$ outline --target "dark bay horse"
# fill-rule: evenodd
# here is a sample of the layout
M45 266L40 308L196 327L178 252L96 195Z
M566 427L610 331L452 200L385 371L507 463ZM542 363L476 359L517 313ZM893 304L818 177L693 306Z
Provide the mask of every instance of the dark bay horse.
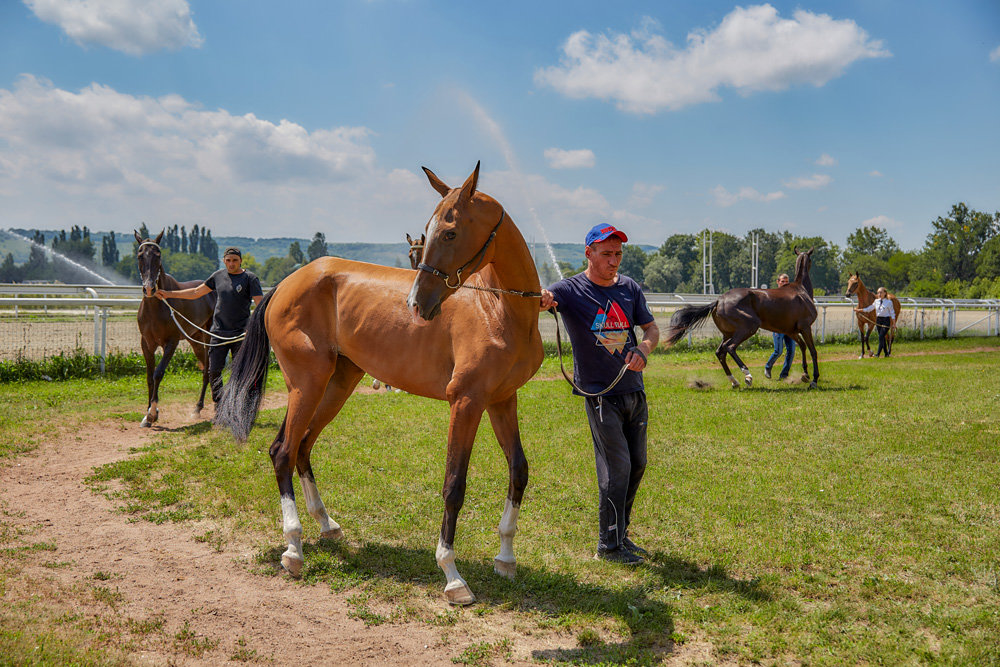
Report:
M322 429L334 419L365 372L412 394L448 401L450 413L443 497L444 512L435 556L446 577L445 596L453 604L470 604L476 598L456 568L454 544L458 514L463 504L472 445L485 410L508 462L509 482L505 507L499 524L500 548L493 569L502 576L513 577L517 565L512 543L529 470L520 441L516 391L535 374L544 356L538 327L539 281L530 252L520 232L498 202L477 190L479 164L461 187L452 189L425 167L430 184L442 197L427 224L423 262L417 272L325 256L299 269L268 293L254 312L216 414L216 423L230 428L238 440L246 439L259 408L270 346L274 350L288 389L287 414L270 448L281 501L284 534L289 546L282 556L283 568L297 577L303 564L302 530L295 504L292 475L297 470L309 513L318 521L322 537L340 537L342 529L327 514L311 470L310 453ZM399 355L402 350L420 350L420 355Z
M716 353L724 371L735 389L740 386L728 367L726 356L730 355L744 374L747 386L752 386L752 374L736 353L737 347L761 328L791 336L803 351L809 349L813 363L813 378L809 388L816 388L819 376L817 354L812 334L811 327L818 314L813 299L813 288L809 274L813 249L799 254L796 248L796 268L794 281L782 287L771 289L734 288L722 295L714 302L705 306L686 306L673 314L665 343L667 347L677 342L692 327L711 315L723 338ZM803 381L809 381L806 355L802 352Z
M848 299L856 294L858 298L858 308L865 308L871 305L876 298L865 286L860 277L859 273L850 274L845 295ZM861 342L861 351L859 359L863 358L867 347L869 357L873 356L869 342L870 336L876 325L876 319L874 313L856 312L856 316ZM894 294L888 292L887 297L891 300L897 317L892 322L886 337L886 342L891 353L896 330L896 323L901 313L901 304Z
M145 362L148 393L147 411L141 423L143 427L150 427L158 418L158 390L166 369L183 335L174 321L167 305L155 296L157 289L176 290L198 286L202 281L180 282L162 270L160 242L163 236L162 230L155 240L144 239L134 230L135 239L139 244L137 255L138 268L143 290L143 298L139 306L137 318L141 339L141 347ZM173 300L173 307L190 321L207 330L211 326L216 298L214 292L194 300ZM198 416L203 407L208 380L208 349L205 345L191 342L191 346L202 369L202 384L199 398L194 410L194 416ZM203 343L208 343L210 336L179 319L187 336ZM155 352L159 346L163 351L160 363L156 365Z

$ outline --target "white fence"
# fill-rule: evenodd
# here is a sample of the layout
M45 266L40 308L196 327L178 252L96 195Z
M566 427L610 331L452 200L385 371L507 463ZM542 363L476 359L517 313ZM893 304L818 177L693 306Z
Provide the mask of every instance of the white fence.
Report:
M79 349L90 351L104 359L109 352L132 352L141 350L135 316L142 295L140 287L82 285L0 284L0 361L21 358L39 359ZM920 338L931 327L949 337L961 335L1000 335L1000 300L912 298L902 297L899 326L919 332ZM825 343L827 336L857 332L852 301L842 296L820 296L815 299L819 314L814 327L814 337ZM661 329L665 331L672 313L684 305L704 305L716 300L716 295L647 293L646 297ZM543 315L538 322L544 340L555 341L554 318ZM709 320L707 325L690 335L688 339L717 336L718 332Z

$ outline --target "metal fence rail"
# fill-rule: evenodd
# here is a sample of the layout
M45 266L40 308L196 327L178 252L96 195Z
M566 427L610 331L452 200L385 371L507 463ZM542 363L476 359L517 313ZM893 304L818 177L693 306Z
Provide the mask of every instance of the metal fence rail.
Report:
M23 358L38 359L80 349L90 350L103 361L109 352L131 352L141 350L135 317L142 294L139 286L21 284L0 284L0 360ZM898 325L918 332L922 339L928 327L935 328L934 335L1000 335L1000 299L955 299L902 297ZM828 336L858 332L851 299L841 296L819 296L814 299L819 311L813 334L822 343ZM672 312L687 305L705 305L713 302L718 295L646 293L646 298L662 331L666 330ZM544 340L555 341L554 321L549 317L541 317L538 324ZM688 339L713 337L719 334L709 319L707 325L689 335Z

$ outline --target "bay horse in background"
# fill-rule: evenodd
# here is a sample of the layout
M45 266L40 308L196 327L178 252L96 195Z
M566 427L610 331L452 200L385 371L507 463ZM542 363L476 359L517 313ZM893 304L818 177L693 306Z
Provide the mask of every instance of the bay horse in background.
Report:
M182 324L185 328L183 333L175 322L166 303L155 297L157 289L176 290L199 286L202 281L179 281L163 271L160 243L164 234L163 230L154 240L144 239L134 229L134 235L138 244L137 255L138 269L143 291L143 298L138 309L137 319L141 338L141 347L145 363L148 394L147 410L140 425L147 428L158 420L158 390L168 365L184 333L189 337L203 344L190 343L202 372L202 385L198 401L195 406L193 416L198 417L204 405L206 389L209 384L208 373L208 346L210 336L187 323ZM207 331L211 325L217 296L213 292L194 300L173 300L173 306L179 313ZM160 363L156 365L155 352L159 346L163 351Z
M869 342L870 336L876 327L876 319L873 313L855 312L861 343L861 351L859 359L863 358L867 349L869 357L873 356ZM865 308L871 305L876 297L868 291L861 279L859 273L855 272L849 276L845 297L850 298L856 294L858 298L858 308ZM892 351L892 346L896 333L896 323L901 313L901 305L897 297L891 293L887 293L887 298L891 299L896 317L892 321L890 328L886 336L886 342L890 355Z
M738 389L739 383L733 376L725 358L729 354L745 375L746 386L752 386L752 374L736 353L736 348L760 328L791 336L802 350L803 382L809 381L807 360L804 350L809 349L813 364L813 379L809 386L816 388L819 376L817 354L811 328L817 316L817 310L813 298L813 287L809 273L813 249L802 253L793 248L796 255L795 280L784 286L772 289L734 288L720 296L716 301L704 306L691 305L676 311L672 316L665 343L666 348L673 345L691 329L710 315L724 338L715 353L733 387Z
M421 234L420 241L418 242L412 239L407 232L406 237L409 247L408 256L412 269L416 270L422 261L424 245L425 247L426 238L425 234Z
M517 392L538 370L544 355L538 327L540 282L527 243L498 201L477 190L479 164L461 187L453 189L424 167L429 183L442 197L427 223L424 254L416 272L326 256L298 269L268 293L254 312L216 413L216 423L230 428L238 441L246 439L259 409L271 346L289 391L286 416L270 448L281 501L284 537L289 544L280 561L289 574L299 576L303 563L302 530L294 499L292 472L297 470L309 513L319 522L321 537L341 537L341 527L327 515L311 469L310 453L324 427L335 418L365 372L409 393L449 402L450 414L443 494L444 510L435 556L446 577L445 596L451 604L470 604L476 599L456 567L454 544L458 516L463 504L471 452L483 411L487 413L508 464L509 483L505 505L499 525L500 551L494 561L495 573L513 578L516 567L513 540L528 473L518 427ZM399 350L420 351L402 356Z

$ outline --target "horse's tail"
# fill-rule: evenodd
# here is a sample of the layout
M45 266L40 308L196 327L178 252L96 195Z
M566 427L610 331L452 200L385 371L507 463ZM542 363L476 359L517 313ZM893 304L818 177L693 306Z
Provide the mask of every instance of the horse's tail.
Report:
M680 309L672 315L664 346L668 348L678 341L692 328L698 325L711 314L717 304L717 300L705 306L690 305Z
M221 399L217 405L214 423L230 429L236 439L241 442L245 441L251 431L262 401L266 385L267 373L270 357L270 345L264 321L265 310L276 289L272 289L264 297L254 311L247 326L245 338L231 365L231 374L229 380L224 386Z

